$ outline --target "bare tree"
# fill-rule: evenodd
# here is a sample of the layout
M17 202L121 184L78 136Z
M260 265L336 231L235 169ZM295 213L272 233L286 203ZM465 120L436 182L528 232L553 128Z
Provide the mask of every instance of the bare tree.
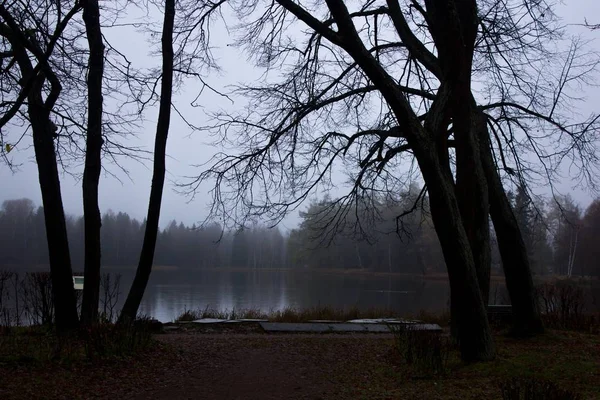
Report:
M284 0L258 11L259 4L249 7L244 1L235 12L248 17L258 14L259 18L247 23L243 42L252 46L260 61L271 67L292 54L298 54L298 60L280 84L246 88L241 91L254 96L246 117L217 116L224 120L216 126L226 131L238 126L248 152L238 156L222 156L200 179L216 178L215 201L225 210L224 202L240 206L245 214L270 213L275 217L302 201L330 172L338 156L349 154L349 162L358 161L359 170L353 177L352 193L340 200L345 206L384 190L393 192L402 182L392 164L404 153L414 156L427 186L433 219L447 263L452 291L462 296L455 297L462 355L468 361L494 358L494 349L479 287L473 255L460 213L447 153L447 146L439 146L440 134L445 136L451 116L449 106L452 96L464 97L470 86L463 87L465 76L470 76L469 50L448 63L460 62L458 70L452 65L442 74L436 60L431 69L441 78L446 74L441 95L426 86L414 87L415 79L424 84L424 75L438 77L426 71L412 56L425 48L411 32L397 3L389 2L389 7L370 8L371 3L351 13L342 1L328 0L326 10L333 18L322 20L317 18L324 10L308 10L291 1ZM354 19L390 15L400 41L374 33L388 22L378 26L376 22L356 26ZM295 20L300 20L310 28L302 48L296 47L283 32ZM470 100L464 110L456 110L461 119L460 129L470 130ZM473 48L475 33L464 37L467 42L451 44ZM382 111L369 118L369 110L378 103L385 104ZM335 126L335 130L323 134L315 130L324 125ZM397 48L411 47L409 54L399 57ZM345 134L340 131L353 126L359 129L357 133ZM225 194L220 188L231 185L234 190ZM461 20L456 16L453 27L461 27ZM427 50L423 58L433 57ZM440 32L451 28L441 25ZM400 80L394 78L396 67Z
M88 117L85 167L83 177L83 192L85 235L85 264L84 275L85 283L81 311L82 323L87 324L95 322L98 316L100 281L101 251L100 233L101 225L101 218L98 201L98 189L101 170L101 157L103 140L102 135L103 102L102 87L104 60L104 48L100 20L100 12L98 0L84 0L82 4L83 14L89 46L89 67L87 76L88 96Z
M70 167L71 162L79 163L85 152L85 146L90 151L84 175L86 214L96 223L86 224L98 234L100 221L97 206L97 183L101 168L100 156L106 157L119 168L119 156L144 157L137 148L125 146L118 140L118 136L126 136L142 115L140 107L133 106L151 84L133 69L126 58L107 42L105 52L97 46L102 44L101 31L96 31L91 44L84 39L88 29L74 18L82 9L83 3L65 0L57 1L40 0L32 1L13 0L1 4L2 32L0 32L2 60L0 75L2 86L0 107L3 112L0 122L0 141L7 144L0 152L5 161L10 162L8 151L21 146L31 131L33 137L42 193L53 279L64 279L63 284L53 284L54 290L70 298L70 290L61 288L66 285L72 286L71 268L58 173L60 167L64 172L77 176ZM101 108L103 88L113 101L113 108L107 111ZM88 258L99 268L99 242L92 240L95 244L87 247L97 253ZM114 19L120 13L119 3L112 3L103 9ZM108 70L109 74L98 74L98 62L101 69ZM57 312L57 323L62 324L62 312ZM88 10L84 19L90 20L89 3L85 3ZM88 122L90 130L88 147L83 143L88 135ZM88 285L90 290L96 286L91 279ZM55 300L54 305L59 309L63 303ZM88 97L88 82L92 91ZM89 110L91 119L85 120ZM91 61L88 75L88 62L91 57ZM108 26L114 22L109 19Z
M173 44L173 35L175 12L175 0L166 0L165 5L162 38L162 63L160 104L155 141L153 175L150 197L143 243L138 266L135 277L118 320L122 323L132 322L135 318L151 273L156 243L166 168L165 164L167 140L169 131L171 111L171 103L173 88L174 57Z
M0 35L10 57L8 64L2 71L3 78L11 83L9 93L16 94L12 101L3 101L2 105L6 110L0 121L0 130L16 115L22 113L22 107L26 105L27 113L26 119L30 122L44 208L45 223L48 228L46 236L49 250L53 298L57 329L63 331L77 328L78 322L75 293L73 288L70 256L62 200L54 140L58 129L50 115L56 104L62 89L61 83L49 60L68 23L80 10L78 3L63 10L61 2L42 2L38 8L30 8L28 3L16 1L0 4Z
M579 165L582 178L592 183L597 162L593 137L599 125L594 114L580 123L571 123L573 115L567 115L575 86L588 82L596 66L574 40L568 52L555 51L558 41L570 39L564 36L550 5L543 1L455 1L365 2L353 4L351 11L340 1L330 0L324 5L302 5L292 1L280 0L275 3L237 1L209 2L188 9L185 20L193 24L213 12L236 15L237 41L266 72L283 71L275 78L237 88L232 95L245 96L249 106L241 113L217 112L210 127L227 150L217 155L208 169L189 185L192 194L204 180L215 180L212 214L234 223L264 215L274 223L317 190L337 185L334 171L346 171L351 191L339 199L332 221L363 203L383 198L393 200L412 180L425 180L433 221L442 246L450 279L464 359L485 359L493 356L483 304L489 293L489 243L486 214L491 214L497 233L515 316L515 330L528 334L542 331L524 242L503 187L502 178L552 185L567 158ZM209 25L188 25L190 40L206 48ZM557 137L562 146L552 153L550 149ZM556 76L556 82L541 80Z

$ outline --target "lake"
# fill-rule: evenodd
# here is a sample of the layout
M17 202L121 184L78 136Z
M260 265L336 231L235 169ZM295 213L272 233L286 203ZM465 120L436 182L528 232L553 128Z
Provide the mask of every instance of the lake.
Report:
M301 308L324 305L340 308L344 308L356 306L362 309L375 308L389 309L405 315L415 314L422 310L434 312L446 310L448 306L449 290L447 280L429 280L418 277L396 275L380 276L361 274L327 273L316 271L270 270L266 271L256 270L237 271L227 270L198 270L184 273L180 272L154 271L139 311L163 322L172 321L186 309L203 309L207 307L220 310L244 309L251 308L265 311L283 309L288 307ZM121 289L124 297L133 275L125 272Z

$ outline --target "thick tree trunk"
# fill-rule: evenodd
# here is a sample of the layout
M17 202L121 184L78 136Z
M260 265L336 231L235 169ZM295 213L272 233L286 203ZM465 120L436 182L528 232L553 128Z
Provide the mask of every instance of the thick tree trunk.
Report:
M85 249L84 286L81 313L81 319L83 324L90 324L97 321L98 315L100 277L101 259L101 241L100 237L101 219L98 201L98 188L101 169L102 127L103 100L102 89L102 84L104 61L104 48L101 31L98 0L86 0L83 4L83 15L90 52L87 82L88 88L88 118L85 167L83 177L83 195L85 234Z
M481 130L481 123L485 126L486 120L474 117L471 121L472 129L468 137L464 138L464 149L457 148L456 175L456 192L462 219L472 249L480 289L485 306L489 303L491 260L488 183L484 173L480 157L479 140L475 135Z
M433 127L424 129L398 85L366 49L362 43L343 1L335 0L327 0L328 7L336 21L339 32L343 39L332 38L333 42L344 48L379 89L406 134L406 138L413 151L428 189L431 206L432 219L443 251L448 270L451 290L456 295L460 295L456 300L460 311L457 318L460 329L460 345L462 358L466 361L476 361L489 360L495 357L494 345L479 287L472 253L467 235L463 227L455 193L454 183L447 164L442 161L436 145L436 133L442 130L446 132L448 124L447 113L448 99L443 91L439 91L437 98L428 113L426 125Z
M49 113L41 103L41 96L30 95L29 100L29 115L32 127L35 156L37 164L43 205L49 256L55 313L56 327L59 332L64 332L76 329L78 325L76 298L73 283L70 254L57 165L54 144L54 138L55 128L49 117Z
M459 328L459 342L463 361L479 361L490 360L495 357L495 350L485 308L479 287L474 260L468 237L463 225L452 181L444 172L437 158L436 149L426 147L415 151L422 172L428 188L432 218L442 249L447 267L455 313L452 317L456 319L456 323Z
M481 148L482 163L488 183L490 206L490 213L495 230L497 238L506 280L506 285L511 299L513 316L513 334L525 336L543 332L543 324L541 320L527 252L523 238L511 206L504 189L493 158L487 125L483 125L479 135Z
M479 143L476 135L479 131L479 125L487 121L475 118L469 118L466 122L472 127L468 130L464 124L455 123L456 153L456 194L461 216L461 219L467 235L473 256L479 288L484 306L489 303L491 260L489 214L488 183L484 174L480 156ZM451 329L454 338L460 337L459 329L456 318L452 318ZM454 293L451 297L451 312L454 317L459 311L455 305L458 294Z
M162 39L162 78L161 95L157 128L155 142L153 176L144 239L137 271L119 319L120 323L131 323L135 318L151 273L156 243L164 183L166 147L170 122L173 76L173 29L175 13L175 0L166 0Z
M471 71L474 46L477 33L477 5L474 0L462 1L426 0L429 27L438 50L438 58L442 74L440 78L442 82L437 94L444 93L449 99L446 104L448 117L451 117L456 149L456 194L462 222L468 238L484 305L489 301L489 278L491 263L491 255L489 237L488 200L487 182L482 168L477 137L477 124L482 122L473 118L471 103ZM460 337L456 315L461 309L455 305L461 293L453 292L451 296L453 318L452 331L455 336ZM438 151L445 151L446 122L435 129L434 134L438 139Z

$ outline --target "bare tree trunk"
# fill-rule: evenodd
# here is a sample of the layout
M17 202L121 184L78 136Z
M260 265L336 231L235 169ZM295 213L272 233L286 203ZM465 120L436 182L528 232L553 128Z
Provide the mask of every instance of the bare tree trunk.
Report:
M101 241L100 237L101 219L98 201L98 188L101 169L102 127L103 103L102 86L104 55L104 48L101 31L98 0L84 0L83 5L83 19L85 23L87 38L89 45L89 67L87 80L88 90L88 118L85 167L83 177L83 194L85 237L85 250L84 285L81 312L81 319L83 324L90 324L96 321L98 316L101 257Z
M389 237L388 240L388 268L389 272L392 272L392 263L391 248L391 244L389 241Z
M477 125L486 122L474 118L471 101L471 83L472 61L478 22L476 1L449 2L445 0L426 0L429 27L438 51L438 58L441 70L441 84L438 95L445 92L449 100L440 110L448 120L451 118L456 150L456 184L455 188L462 224L466 232L472 254L482 299L485 306L489 300L489 283L491 263L488 210L488 189L479 154L479 146L477 136ZM439 160L444 163L448 162L446 152L446 129L448 121L444 121L433 131L438 140L438 152L445 155ZM456 314L460 313L462 308L455 305L462 293L451 292L452 329L454 336L460 338Z
M66 226L53 138L54 132L54 126L49 117L49 113L41 103L41 97L37 95L32 95L29 102L29 112L32 128L35 154L38 170L43 206L49 255L52 285L52 290L57 331L63 332L76 329L78 325L78 320L75 291L73 285L71 263ZM40 103L32 102L33 98L39 99Z
M441 244L448 271L451 289L454 294L459 312L457 318L460 329L460 338L461 358L466 361L480 361L493 359L495 355L494 345L485 309L479 288L473 256L467 235L462 223L453 181L447 163L440 156L436 142L437 133L446 133L449 120L447 115L450 99L440 87L436 100L429 111L426 124L434 128L424 130L422 124L410 109L410 105L397 84L366 49L362 43L343 0L327 0L328 7L337 23L339 32L344 39L340 44L356 62L378 88L403 128L408 133L406 139L413 151L428 189L430 198L432 219ZM466 5L475 4L473 0ZM442 19L448 17L447 13ZM476 23L474 29L476 34Z
M8 29L4 29L4 35L11 45L22 76L32 80L30 86L26 78L20 81L21 89L27 91L27 108L32 131L35 155L42 197L52 283L52 293L55 311L56 328L60 333L75 329L79 326L75 293L73 285L71 263L65 219L54 142L57 129L50 117L50 112L53 108L62 90L60 82L51 67L45 61L38 59L42 66L39 72L34 69L26 45L34 46L40 54L39 45L35 39L26 39L21 27L0 2L0 13L5 21Z
M489 204L488 185L480 158L479 141L475 134L481 130L481 125L485 126L486 120L474 114L471 122L473 127L465 141L469 144L461 151L457 148L456 186L457 196L462 218L473 253L480 291L485 305L489 304L491 263L490 229L489 222Z
M573 272L574 268L574 263L577 249L578 239L579 228L571 225L570 246L569 257L568 274L567 274L569 278L572 277ZM582 274L583 277L583 271Z
M155 142L153 176L143 244L139 262L135 277L119 318L119 323L128 323L135 319L151 273L156 243L166 168L165 164L166 148L170 122L173 76L173 32L175 12L175 0L166 0L162 38L162 79L160 105Z
M505 192L493 158L487 126L484 125L479 136L481 149L482 164L487 178L490 203L490 213L496 234L506 280L507 289L511 298L513 317L513 333L517 335L529 335L543 332L543 325L540 317L537 299L535 293L529 260L523 238L511 206Z
M459 340L463 361L490 360L495 357L495 350L487 317L480 290L474 261L468 238L462 222L457 200L454 191L453 183L448 175L443 172L437 158L436 149L424 149L424 154L418 154L420 167L426 182L430 198L432 219L441 245L448 271L451 293L451 299L455 312L452 316L459 328Z
M362 259L360 255L360 251L359 250L358 245L355 244L355 248L358 261L359 266L361 270L364 269L363 262L362 264Z

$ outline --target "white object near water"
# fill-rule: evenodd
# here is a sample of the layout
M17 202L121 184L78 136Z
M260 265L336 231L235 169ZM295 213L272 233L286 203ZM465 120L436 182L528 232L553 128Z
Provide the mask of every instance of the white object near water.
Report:
M83 290L84 282L84 277L82 276L73 276L73 281L74 289L77 290Z

